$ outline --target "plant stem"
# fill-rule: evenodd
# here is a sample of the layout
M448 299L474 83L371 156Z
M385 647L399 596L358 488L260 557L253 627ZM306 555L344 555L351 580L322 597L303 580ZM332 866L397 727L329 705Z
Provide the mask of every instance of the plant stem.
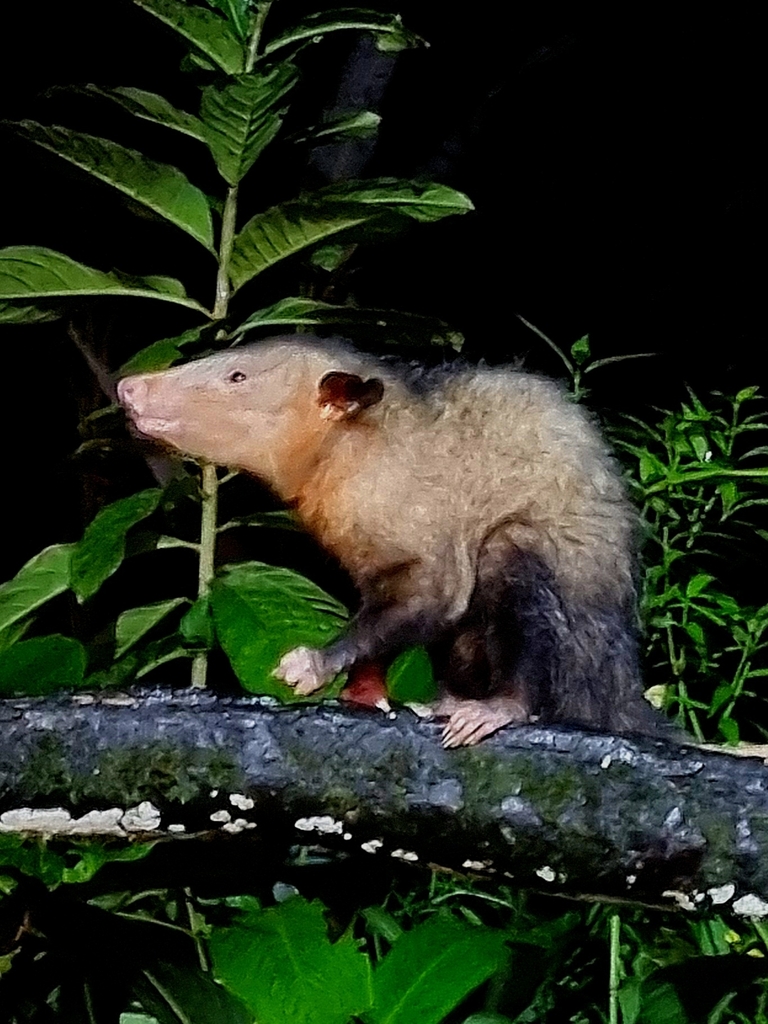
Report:
M219 250L219 264L216 285L216 293L213 318L219 320L226 318L230 296L229 265L232 251L236 225L238 190L238 185L228 188L222 219L222 229Z
M619 914L612 914L610 920L610 956L609 979L609 1024L619 1024L619 1017L618 992L620 981L620 934L621 922Z
M200 550L198 570L198 599L205 599L209 593L214 571L214 562L216 535L218 482L215 465L203 462L202 467L201 492L202 504ZM195 656L192 667L191 684L193 688L204 688L206 684L207 668L207 651L201 651Z
M258 50L265 21L270 9L273 0L263 0L258 4L256 16L254 20L245 68L246 72L251 72L255 64L258 54Z

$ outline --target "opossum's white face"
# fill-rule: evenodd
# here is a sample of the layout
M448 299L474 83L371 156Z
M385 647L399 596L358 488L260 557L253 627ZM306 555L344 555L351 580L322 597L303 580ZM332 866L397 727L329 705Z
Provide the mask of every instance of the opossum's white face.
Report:
M127 377L118 384L118 396L138 431L188 454L217 464L238 467L258 475L284 495L287 480L294 477L299 464L312 457L336 418L325 409L320 397L322 379L329 373L342 369L337 351L287 340L264 343L217 354L170 370Z

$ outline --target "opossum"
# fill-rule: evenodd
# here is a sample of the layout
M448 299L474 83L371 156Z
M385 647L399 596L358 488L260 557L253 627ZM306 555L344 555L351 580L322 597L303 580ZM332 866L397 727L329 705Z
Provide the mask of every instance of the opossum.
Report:
M139 431L198 458L252 472L295 509L306 527L349 573L360 594L360 609L341 638L323 650L299 648L285 654L274 673L301 694L313 693L356 662L389 659L416 642L430 648L444 692L437 711L448 716L444 745L473 744L504 725L536 720L574 724L617 732L657 732L657 716L643 699L638 663L635 580L636 519L610 451L589 415L548 378L507 368L442 368L417 372L362 353L342 341L291 335L226 351L161 372L132 376L119 382L118 396Z

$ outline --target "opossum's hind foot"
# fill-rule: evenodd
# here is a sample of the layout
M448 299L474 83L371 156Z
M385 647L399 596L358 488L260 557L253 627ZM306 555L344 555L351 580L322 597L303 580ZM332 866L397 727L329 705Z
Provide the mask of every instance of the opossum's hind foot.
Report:
M307 696L322 688L336 676L337 670L329 669L322 651L303 647L299 647L285 654L272 675L283 681L294 688L296 694L300 696Z
M445 748L452 748L477 744L484 738L508 724L521 724L529 721L529 712L516 697L502 695L484 700L466 700L450 696L443 698L435 707L434 712L436 716L449 716L449 720L443 729L442 743Z

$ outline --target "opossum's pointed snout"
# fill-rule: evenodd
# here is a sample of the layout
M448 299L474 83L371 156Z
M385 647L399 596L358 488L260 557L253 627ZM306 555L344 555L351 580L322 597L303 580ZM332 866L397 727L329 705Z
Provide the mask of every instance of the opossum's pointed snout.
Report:
M125 410L135 432L146 437L162 439L167 439L178 423L164 415L158 415L158 410L152 408L149 384L145 378L137 375L125 378L118 382L117 389L118 400Z
M146 398L147 392L147 385L145 380L138 376L134 376L121 379L117 385L117 391L118 401L129 411L140 411L143 402Z

